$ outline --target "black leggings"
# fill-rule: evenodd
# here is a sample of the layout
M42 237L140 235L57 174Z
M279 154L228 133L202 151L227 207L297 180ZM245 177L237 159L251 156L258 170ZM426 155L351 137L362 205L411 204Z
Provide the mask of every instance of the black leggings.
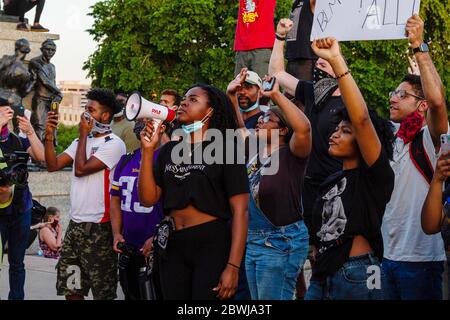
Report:
M221 275L227 264L230 251L231 241L231 232L229 224L226 221L218 219L210 222L177 231L173 231L169 238L166 257L157 257L159 268L162 291L164 300L212 300L216 299L217 293L211 289L217 286Z
M45 4L45 0L36 0L34 3L30 0L13 0L10 5L4 7L5 14L10 15L19 16L19 22L25 22L25 13L29 11L36 6L36 11L35 18L34 22L39 23L40 19Z

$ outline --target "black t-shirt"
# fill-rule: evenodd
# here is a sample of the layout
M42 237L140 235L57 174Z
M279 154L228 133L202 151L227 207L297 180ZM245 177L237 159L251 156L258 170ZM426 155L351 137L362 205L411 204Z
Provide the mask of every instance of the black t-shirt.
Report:
M317 58L311 47L310 35L311 33L314 15L311 11L310 0L296 0L293 4L290 17L294 24L287 36L286 43L286 60L304 59L308 59L312 60Z
M319 196L314 207L312 229L310 233L313 244L317 247L319 252L316 258L315 268L313 270L313 280L320 280L335 273L348 260L354 236L361 235L368 241L376 256L381 260L383 256L383 244L381 232L381 225L386 205L389 201L394 187L394 174L386 154L382 151L379 157L370 168L364 163L357 168L338 172L328 178L320 188Z
M342 98L333 96L329 98L319 107L314 104L314 90L313 83L309 81L304 81L300 80L296 89L295 98L301 102L305 107L305 113L310 121L312 129L312 148L309 161L306 172L306 178L308 182L318 186L328 177L342 168L342 161L331 157L328 153L329 145L329 138L341 120L338 115L345 107Z
M299 158L292 154L288 144L284 144L276 151L279 161L278 170L275 170L275 159L276 153L272 154L271 160L265 160L263 164L254 157L250 161L248 167L251 195L254 199L256 204L273 225L278 226L285 226L297 222L303 218L302 201L301 197L303 181L307 158ZM264 175L265 168L273 166L270 174Z
M245 127L248 129L255 129L259 118L260 116L264 115L264 112L262 111L248 118L244 121Z
M175 164L171 156L172 151L178 144L186 144L182 141L170 141L162 147L153 169L156 184L161 187L165 214L170 214L171 210L186 208L190 203L199 210L216 217L227 220L231 218L231 209L229 203L229 198L235 195L249 192L247 171L244 163L240 164L207 164L203 158L201 164L195 164L194 160L197 154L206 148L212 142L204 141L200 147L197 143L190 147L192 151L192 159L191 164L185 163ZM226 157L226 151L223 156Z

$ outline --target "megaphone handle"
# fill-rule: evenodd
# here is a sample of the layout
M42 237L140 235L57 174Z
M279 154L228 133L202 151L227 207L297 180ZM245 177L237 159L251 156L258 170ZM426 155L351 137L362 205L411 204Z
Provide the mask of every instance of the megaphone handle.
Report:
M150 138L147 136L144 137L144 138L147 142L151 142L151 140L155 135L157 132L158 127L159 125L162 121L163 120L156 119L152 119L153 121L154 130L151 138Z

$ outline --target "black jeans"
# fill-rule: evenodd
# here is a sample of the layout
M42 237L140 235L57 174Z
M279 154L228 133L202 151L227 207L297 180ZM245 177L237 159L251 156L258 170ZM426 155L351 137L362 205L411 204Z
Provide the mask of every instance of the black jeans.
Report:
M218 219L213 221L202 224L177 231L173 231L169 237L165 257L160 256L156 256L159 269L163 300L216 300L217 292L211 290L218 285L220 277L226 266L230 252L231 240L231 230L227 221Z
M34 22L39 23L40 19L45 4L45 0L36 0L34 3L30 0L14 0L9 5L4 7L4 12L8 15L19 16L19 21L24 23L25 19L25 13L33 9L36 5L36 11L35 18Z

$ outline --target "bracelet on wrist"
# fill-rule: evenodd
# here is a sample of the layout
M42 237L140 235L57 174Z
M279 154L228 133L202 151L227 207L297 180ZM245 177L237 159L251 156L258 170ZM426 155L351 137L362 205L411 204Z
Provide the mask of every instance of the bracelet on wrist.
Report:
M240 267L232 263L228 262L227 264L233 267L238 269L239 271Z
M350 69L349 68L346 72L340 75L336 76L336 79L339 79L351 73Z
M281 41L285 41L286 40L286 36L283 36L285 37L278 35L276 32L275 36L277 40Z

